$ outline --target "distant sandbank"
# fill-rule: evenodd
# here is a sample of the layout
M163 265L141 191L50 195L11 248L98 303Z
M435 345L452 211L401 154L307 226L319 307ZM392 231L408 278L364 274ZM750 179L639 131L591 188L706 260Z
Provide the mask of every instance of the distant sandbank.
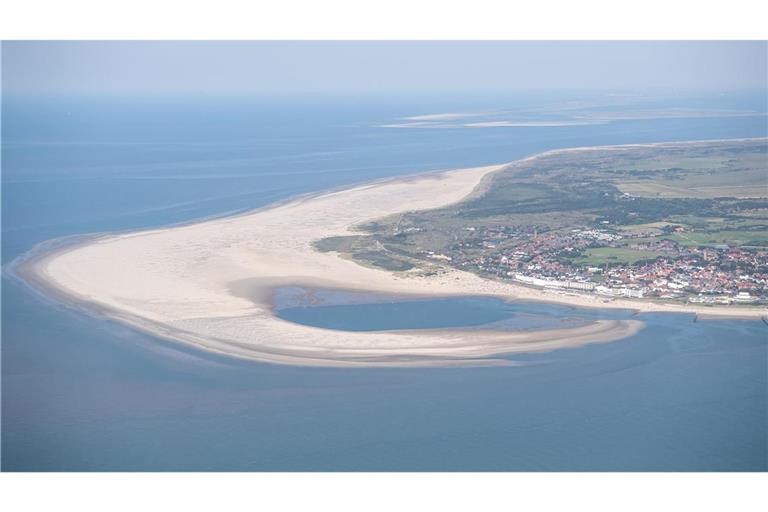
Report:
M438 329L399 331L353 332L315 328L282 320L273 313L269 298L276 286L299 285L425 296L490 295L509 300L556 302L575 306L692 313L715 316L756 318L767 313L764 308L710 307L616 299L606 304L603 298L533 289L507 282L493 281L451 268L433 276L417 276L361 266L332 252L320 253L312 247L316 239L353 234L352 227L399 212L440 207L463 199L489 174L514 163L430 173L377 182L296 199L244 214L174 227L99 236L31 255L20 262L14 272L36 288L64 302L77 305L152 334L217 353L271 363L324 366L439 366L512 364L509 360L493 357L518 352L545 351L619 339L636 333L644 324L638 320L597 320L584 326L521 332L484 330ZM589 148L556 151L583 151Z

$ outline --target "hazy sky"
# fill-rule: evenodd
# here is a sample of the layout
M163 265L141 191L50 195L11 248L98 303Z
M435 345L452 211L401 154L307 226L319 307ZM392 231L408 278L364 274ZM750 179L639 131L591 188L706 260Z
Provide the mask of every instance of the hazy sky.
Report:
M117 41L113 42L4 42L2 49L3 90L7 92L86 93L242 93L276 91L452 91L562 89L596 89L619 90L651 88L669 88L679 90L721 90L766 88L768 42L763 41L743 42L139 42Z

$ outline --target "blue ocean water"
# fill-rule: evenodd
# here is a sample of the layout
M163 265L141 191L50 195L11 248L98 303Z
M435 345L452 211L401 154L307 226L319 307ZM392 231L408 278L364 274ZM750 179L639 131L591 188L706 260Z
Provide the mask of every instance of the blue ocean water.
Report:
M528 365L508 368L421 369L338 369L289 367L237 361L194 351L46 303L5 275L2 292L2 468L7 471L108 470L626 470L767 470L767 327L760 321L695 321L688 315L643 315L649 326L631 339L576 349L514 357ZM379 127L410 115L534 105L582 98L575 94L565 98L542 95L435 98L397 96L375 97L165 98L3 97L2 258L4 266L39 242L61 236L166 225L258 207L293 195L419 171L505 162L548 149L586 145L767 136L765 116L627 120L603 125L480 129L396 129ZM499 320L493 305L436 302L422 304L421 320L434 327L451 318L466 325ZM753 108L766 111L763 95L660 98L658 105L694 108ZM341 326L359 316L359 306L320 316ZM378 314L378 318L408 326L409 307ZM558 306L536 305L536 317L559 318L567 314ZM532 314L530 305L521 305L512 315Z

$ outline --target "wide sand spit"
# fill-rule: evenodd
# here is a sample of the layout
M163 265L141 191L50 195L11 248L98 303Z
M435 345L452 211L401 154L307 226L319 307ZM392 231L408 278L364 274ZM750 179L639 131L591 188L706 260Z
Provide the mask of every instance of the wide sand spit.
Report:
M707 315L756 318L766 314L765 308L706 307L627 300L606 301L597 297L534 289L506 282L488 280L453 268L428 276L388 271L362 266L333 252L318 252L312 244L324 237L355 234L352 227L399 212L434 208L460 201L491 173L538 156L513 163L424 174L372 183L295 199L244 214L174 227L98 236L48 251L40 251L17 264L16 274L48 295L161 337L220 354L269 363L317 366L430 366L507 365L515 363L497 356L521 352L545 351L625 338L638 332L645 324L638 319L598 320L576 327L512 332L483 329L439 329L357 332L326 329L297 324L276 317L270 300L275 287L291 285L344 289L424 297L467 295L497 296L506 300L558 302L582 307L625 308L640 311L692 312ZM612 146L617 150L634 146Z

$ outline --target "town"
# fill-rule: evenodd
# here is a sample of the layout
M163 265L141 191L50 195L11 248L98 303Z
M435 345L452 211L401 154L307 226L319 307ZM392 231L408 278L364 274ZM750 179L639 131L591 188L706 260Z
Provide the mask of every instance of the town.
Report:
M565 294L581 293L596 294L610 300L614 297L692 302L703 304L764 304L768 302L768 189L765 181L767 152L763 141L726 142L696 145L634 148L621 151L599 150L578 153L560 152L513 165L494 174L473 193L458 203L435 209L405 212L362 226L355 235L320 241L318 248L345 252L361 263L396 271L438 272L447 265L486 277L557 290Z
M678 299L701 303L768 303L768 249L733 247L726 244L713 244L709 246L686 246L660 235L650 236L643 232L626 232L603 228L576 228L566 231L538 233L536 226L520 229L504 226L464 228L468 235L442 253L423 251L422 256L490 277L512 280L531 286L591 293L611 297ZM673 226L664 231L677 234L684 232L683 226Z

